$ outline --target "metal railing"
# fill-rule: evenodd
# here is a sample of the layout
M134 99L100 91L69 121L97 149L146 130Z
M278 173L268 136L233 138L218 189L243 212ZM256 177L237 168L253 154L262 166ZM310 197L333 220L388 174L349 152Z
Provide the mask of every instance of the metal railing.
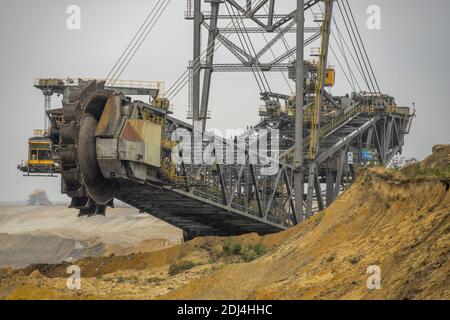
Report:
M50 78L34 78L34 86L43 87L53 87L72 86L76 86L84 82L96 80L104 81L108 83L107 87L114 88L125 88L148 89L158 89L161 95L163 95L165 91L165 82L163 81L132 80L119 80L105 79L83 78L72 78L67 78L56 79ZM109 83L113 82L113 84Z
M351 107L338 116L334 118L332 118L330 122L321 127L320 132L320 136L322 137L328 134L332 131L340 126L350 119L358 114L363 113L369 113L373 114L378 112L374 106L368 105L356 105ZM405 107L389 106L383 111L388 113L405 115L403 116L407 117L411 117L410 109ZM289 154L293 153L295 147L293 146L280 154L280 159L285 159ZM310 141L310 135L304 139L304 147L309 145Z

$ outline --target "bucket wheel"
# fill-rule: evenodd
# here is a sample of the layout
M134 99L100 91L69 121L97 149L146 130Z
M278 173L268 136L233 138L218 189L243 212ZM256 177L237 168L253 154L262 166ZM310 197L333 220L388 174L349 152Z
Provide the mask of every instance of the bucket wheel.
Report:
M90 215L104 215L107 207L113 207L115 185L113 181L105 179L102 174L97 160L95 131L108 98L112 95L112 91L104 89L104 82L96 81L89 81L72 88L68 98L63 101L63 120L60 126L58 151L61 161L62 191L72 198L69 207L79 209L79 216Z

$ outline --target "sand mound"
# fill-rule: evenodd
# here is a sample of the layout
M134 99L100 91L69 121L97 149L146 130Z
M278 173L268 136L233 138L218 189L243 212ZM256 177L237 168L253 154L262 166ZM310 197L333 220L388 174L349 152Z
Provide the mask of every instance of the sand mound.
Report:
M438 178L445 183L450 184L450 145L435 145L432 149L433 153L423 161L409 165L401 170L403 174L409 177L416 177L433 176Z
M445 185L436 179L411 180L407 179L396 179L377 168L368 172L328 209L303 225L298 226L295 233L275 251L251 263L231 265L205 278L190 284L168 295L167 298L238 299L327 299L333 298L356 299L381 298L395 299L430 298L450 298L449 275L449 234L450 194ZM382 290L368 290L366 284L368 276L366 272L370 265L377 265L381 268Z
M433 168L440 167L438 168L448 169L448 168L450 164L450 145L435 145L432 149L432 154L423 161L424 166L429 168Z

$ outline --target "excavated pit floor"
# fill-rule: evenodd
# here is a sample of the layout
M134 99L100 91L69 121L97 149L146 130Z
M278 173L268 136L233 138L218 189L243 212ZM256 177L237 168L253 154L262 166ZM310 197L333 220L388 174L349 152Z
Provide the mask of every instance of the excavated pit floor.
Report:
M0 206L0 268L4 267L21 268L31 264L44 263L50 264L65 261L71 261L88 256L95 257L113 254L126 254L152 251L180 243L182 238L182 231L175 228L147 214L138 214L137 209L124 207L109 209L106 216L78 217L76 211L62 206Z

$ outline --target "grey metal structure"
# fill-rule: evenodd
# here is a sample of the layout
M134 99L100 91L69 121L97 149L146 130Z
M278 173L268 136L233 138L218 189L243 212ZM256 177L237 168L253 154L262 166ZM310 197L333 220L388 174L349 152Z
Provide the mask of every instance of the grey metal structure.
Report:
M262 56L270 50L274 45L283 40L286 33L297 31L295 19L296 10L288 14L278 15L274 14L276 0L250 1L220 0L187 0L187 10L184 18L193 20L193 59L190 66L200 64L199 72L196 67L192 74L191 83L189 87L191 99L188 114L194 121L201 120L204 127L208 117L209 97L211 85L212 72L274 72L287 71L291 64L283 62L296 53L296 47L290 48L286 52L270 61L265 62L261 61ZM229 39L229 35L233 33L247 35L253 33L269 33L277 35L258 51L243 37L239 36L240 45L235 43ZM214 63L214 50L208 50L214 47L217 41L231 52L239 62L235 63ZM314 27L302 29L306 32L313 34L305 40L305 46L320 38L320 28ZM206 60L201 61L202 56L201 37L202 27L206 29L208 34L206 45ZM320 2L320 0L310 0L304 3L304 10L308 9ZM250 20L255 23L256 27L248 27L244 24L244 20ZM222 20L226 21L228 26L220 28L217 23ZM210 7L210 11L202 11L202 4ZM203 82L201 74L200 70L203 70Z
M294 159L295 172L294 183L294 194L304 194L303 171L302 173L303 165L303 129L304 115L303 111L304 107L304 90L303 81L298 81L296 84L295 132ZM304 42L304 25L305 23L304 0L297 0L297 14L296 19L297 23L296 52L296 79L303 79L304 75L304 46L302 45ZM295 207L297 220L301 220L303 217L303 197L295 197Z
M44 121L44 130L49 130L48 113L51 108L51 100L53 95L55 94L59 96L67 92L70 87L78 85L79 82L85 82L94 79L74 79L70 78L60 79L55 78L53 79L44 79L36 78L34 81L34 87L42 91L44 98L44 108L45 112ZM115 85L106 86L107 89L110 89L125 95L140 96L148 96L150 101L158 96L164 87L163 82L137 81L115 81Z
M101 214L118 199L183 229L187 239L199 235L234 235L252 232L264 234L286 229L331 204L354 179L358 168L373 164L385 165L401 150L413 117L409 108L397 106L393 97L379 93L353 93L346 96L333 96L324 89L327 73L327 61L333 0L324 0L324 14L320 28L304 27L304 10L319 4L321 0L297 1L297 9L288 14L275 14L275 0L248 1L226 0L188 1L187 19L193 19L194 29L193 61L191 65L190 101L194 123L201 123L200 128L169 116L169 102L155 91L149 103L131 100L123 89L109 88L101 81L80 81L75 85L62 84L63 104L61 109L47 111L51 121L50 136L53 142L55 158L60 160L63 192L72 198L71 207L79 209L82 215ZM214 71L250 71L259 74L261 81L265 71L288 70L291 79L296 82L296 96L273 93L269 90L260 92L266 103L259 113L261 121L241 136L230 141L204 132L208 115L212 75ZM251 32L277 34L258 52L246 45L247 50L228 39L227 32L250 33L236 24L244 20L252 21L256 25ZM215 64L214 50L206 50L206 60L202 62L201 28L208 30L207 48L214 48L217 41L232 52L239 62L235 64ZM288 32L296 31L296 45L268 64L259 59ZM303 60L304 45L320 38L322 42L318 64ZM188 160L191 155L179 148L194 135L193 152L200 149L202 157L209 154L210 162ZM253 153L257 145L269 152L262 156ZM294 63L282 63L293 53L297 58ZM231 21L227 27L217 26L220 19ZM184 160L176 164L173 156L178 154ZM176 138L180 130L187 134L180 139ZM205 3L210 7L210 11L201 11ZM275 157L275 149L281 150L279 156ZM267 175L268 167L276 169ZM305 38L310 31L314 35Z

